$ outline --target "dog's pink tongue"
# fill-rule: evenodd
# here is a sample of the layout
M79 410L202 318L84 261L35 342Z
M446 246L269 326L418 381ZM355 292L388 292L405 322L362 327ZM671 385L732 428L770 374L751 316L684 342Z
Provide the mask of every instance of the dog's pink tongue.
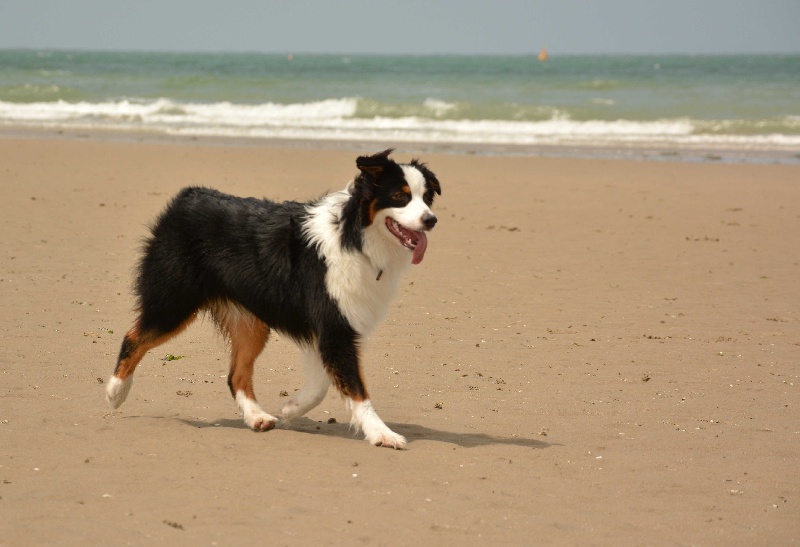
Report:
M424 256L427 246L427 237L425 232L420 231L418 232L413 232L417 240L417 244L413 252L412 263L414 265L418 264L423 260Z

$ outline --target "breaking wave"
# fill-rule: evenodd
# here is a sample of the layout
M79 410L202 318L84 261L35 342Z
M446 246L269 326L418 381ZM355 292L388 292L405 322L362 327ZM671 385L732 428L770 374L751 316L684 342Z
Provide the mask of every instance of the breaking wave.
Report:
M713 121L684 118L649 120L580 120L563 111L545 107L529 107L522 115L511 111L495 112L503 119L492 119L490 111L477 112L468 104L446 102L431 98L415 104L390 104L358 98L336 98L302 103L239 104L228 102L204 103L179 102L167 99L147 100L124 99L102 102L70 102L63 100L47 102L0 102L0 125L68 129L104 129L151 132L178 135L336 140L373 140L403 142L499 144L561 144L612 145L623 143L702 144L744 146L800 146L800 117L795 116L766 120L727 120Z

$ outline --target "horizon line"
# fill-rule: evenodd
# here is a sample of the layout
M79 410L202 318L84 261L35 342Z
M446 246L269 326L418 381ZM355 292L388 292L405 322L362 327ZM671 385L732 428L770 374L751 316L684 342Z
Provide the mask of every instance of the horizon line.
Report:
M138 53L188 55L198 54L203 55L217 54L222 55L274 55L295 57L299 55L331 56L398 57L538 57L540 49L526 52L387 52L375 53L344 51L288 50L243 50L183 49L112 48L54 47L7 46L0 45L0 51L35 52L39 53L56 52L89 53ZM548 48L548 59L554 57L591 56L687 56L691 57L712 56L757 56L780 55L787 56L800 55L800 51L738 51L732 52L714 51L702 52L668 51L635 52L629 51L615 51L592 52L570 51L561 52Z

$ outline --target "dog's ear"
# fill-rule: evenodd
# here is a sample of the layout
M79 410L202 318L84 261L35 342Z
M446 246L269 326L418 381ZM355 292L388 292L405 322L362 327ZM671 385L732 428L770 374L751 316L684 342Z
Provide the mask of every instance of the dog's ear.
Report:
M363 174L371 176L374 178L380 177L388 166L395 162L388 158L394 149L388 149L381 152L368 156L361 156L357 158L356 163L357 167Z
M441 187L439 182L435 174L431 170L427 168L426 164L419 161L416 159L411 160L411 165L420 171L425 179L427 184L436 194L441 195Z

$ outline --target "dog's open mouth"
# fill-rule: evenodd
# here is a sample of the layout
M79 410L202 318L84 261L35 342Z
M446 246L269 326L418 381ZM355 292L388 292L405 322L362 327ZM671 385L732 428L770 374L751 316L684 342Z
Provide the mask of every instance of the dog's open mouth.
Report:
M427 246L427 237L425 232L411 230L403 226L390 217L386 217L386 225L390 232L397 238L401 245L407 248L413 252L412 264L419 264L423 259Z

